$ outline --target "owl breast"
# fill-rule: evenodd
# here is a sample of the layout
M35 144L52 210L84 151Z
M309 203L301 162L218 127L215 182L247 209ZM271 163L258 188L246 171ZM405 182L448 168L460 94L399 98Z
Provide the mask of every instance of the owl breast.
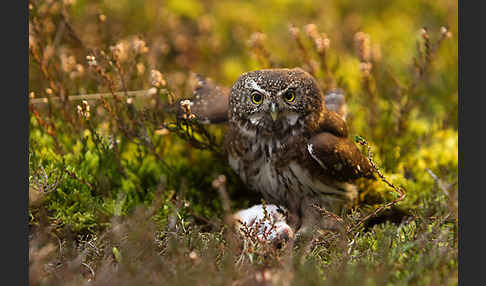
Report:
M298 206L303 198L315 198L320 200L324 199L329 201L338 200L343 200L346 195L346 190L339 185L329 185L321 181L318 177L312 176L307 167L302 164L297 151L287 148L282 148L286 143L274 140L264 140L262 138L251 142L248 152L238 157L229 154L229 162L231 166L239 175L245 184L252 189L261 193L267 202L281 205L292 209Z

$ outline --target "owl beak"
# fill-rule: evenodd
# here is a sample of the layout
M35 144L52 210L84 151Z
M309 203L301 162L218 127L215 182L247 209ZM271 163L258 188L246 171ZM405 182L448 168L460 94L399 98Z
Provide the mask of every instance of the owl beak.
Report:
M273 121L277 121L275 120L277 119L279 114L279 110L277 104L275 103L271 103L270 106L270 114Z

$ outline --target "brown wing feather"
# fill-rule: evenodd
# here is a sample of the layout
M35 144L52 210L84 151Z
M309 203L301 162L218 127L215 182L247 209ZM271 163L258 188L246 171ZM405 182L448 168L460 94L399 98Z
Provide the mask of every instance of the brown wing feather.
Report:
M348 181L362 177L373 178L372 167L367 159L350 139L338 137L330 133L325 132L314 135L309 141L308 151L312 158L331 176L340 181Z
M222 87L215 84L213 80L209 79L195 73L196 83L193 89L193 97L191 100L191 111L196 117L198 121L204 124L223 123L228 121L228 113L230 89L226 87ZM182 114L183 110L181 109L178 114Z
M320 121L318 128L316 129L316 133L327 132L331 133L339 137L343 137L343 138L348 136L348 132L345 120L347 115L347 108L344 96L342 90L338 89L329 92L325 94L324 98L326 109Z
M315 133L320 133L325 132L330 133L336 136L344 138L348 136L348 130L345 122L339 114L331 110L326 110L323 116Z

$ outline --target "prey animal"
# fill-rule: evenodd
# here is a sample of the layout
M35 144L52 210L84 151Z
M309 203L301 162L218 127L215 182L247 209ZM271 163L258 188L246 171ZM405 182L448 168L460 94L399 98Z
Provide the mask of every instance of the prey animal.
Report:
M333 228L332 220L324 218L315 205L339 215L344 208L352 204L357 197L358 191L352 181L361 177L373 178L372 167L367 159L349 138L346 123L346 106L343 94L339 92L331 92L324 95L314 78L301 68L287 69L283 68L251 71L243 74L236 80L231 89L218 86L211 80L198 76L198 82L194 90L194 96L190 103L190 108L196 119L203 123L228 123L228 129L225 135L224 146L229 163L249 189L259 192L267 203L287 209L289 225L296 230L310 229L314 227L323 228Z

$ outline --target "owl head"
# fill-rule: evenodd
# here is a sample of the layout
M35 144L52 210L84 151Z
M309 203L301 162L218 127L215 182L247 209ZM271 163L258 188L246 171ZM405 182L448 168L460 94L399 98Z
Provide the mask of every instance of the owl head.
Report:
M270 69L251 71L240 76L231 89L229 104L229 118L231 124L237 124L247 135L257 134L265 136L283 136L298 132L304 132L309 122L316 121L325 110L324 98L315 80L310 74L299 68L292 69Z

